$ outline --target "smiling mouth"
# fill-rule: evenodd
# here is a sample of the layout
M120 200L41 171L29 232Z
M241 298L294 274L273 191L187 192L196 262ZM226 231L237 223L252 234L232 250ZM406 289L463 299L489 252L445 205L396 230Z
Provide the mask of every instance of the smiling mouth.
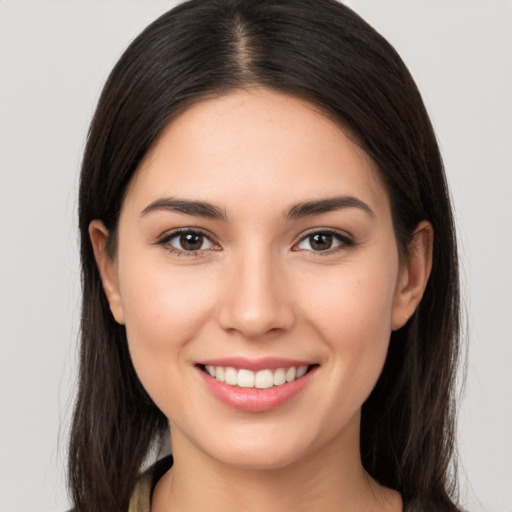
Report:
M287 368L265 369L254 371L242 368L238 369L231 367L204 365L197 365L201 370L217 381L221 382L233 387L244 388L267 389L284 385L292 382L301 378L313 369L317 364L312 365L292 366Z

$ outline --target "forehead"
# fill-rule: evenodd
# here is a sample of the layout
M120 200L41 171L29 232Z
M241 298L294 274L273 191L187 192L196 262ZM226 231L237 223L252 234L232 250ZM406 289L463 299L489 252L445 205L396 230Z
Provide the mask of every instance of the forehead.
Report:
M159 195L185 196L228 204L234 198L246 198L249 204L257 197L259 206L277 207L302 200L339 194L358 195L361 199L385 208L389 205L387 195L372 161L360 147L350 139L342 129L311 103L293 96L263 89L256 89L248 91L236 91L223 96L198 102L190 106L170 122L148 153L131 182L126 199L157 200Z

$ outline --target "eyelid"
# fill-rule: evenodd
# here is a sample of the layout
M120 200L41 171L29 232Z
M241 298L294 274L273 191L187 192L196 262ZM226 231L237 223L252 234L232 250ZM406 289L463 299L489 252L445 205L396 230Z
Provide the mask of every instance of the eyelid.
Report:
M299 251L304 250L315 254L316 255L324 255L333 253L341 249L349 249L354 247L356 243L352 235L344 231L332 228L313 228L301 234L299 240L293 244L292 249L294 251ZM323 251L317 251L305 249L298 249L297 246L308 238L315 234L330 234L340 242L338 245Z
M180 227L166 232L157 239L155 245L163 246L166 250L179 256L181 255L190 256L196 256L206 252L220 250L220 246L211 233L201 228L195 227ZM211 248L188 251L174 247L169 244L169 241L185 233L192 233L199 234L209 240L213 247Z
M178 255L195 256L208 252L221 250L220 245L212 234L203 228L187 226L173 229L164 233L156 240L155 245L160 245L170 252ZM292 246L292 251L307 251L316 255L322 255L331 254L342 249L350 249L356 245L354 237L345 231L332 228L312 228L300 234L300 238ZM182 250L168 244L170 240L184 233L193 233L200 234L210 241L213 246L212 248L202 249L191 251ZM328 234L333 236L340 244L323 251L315 251L312 249L298 249L298 245L314 234Z

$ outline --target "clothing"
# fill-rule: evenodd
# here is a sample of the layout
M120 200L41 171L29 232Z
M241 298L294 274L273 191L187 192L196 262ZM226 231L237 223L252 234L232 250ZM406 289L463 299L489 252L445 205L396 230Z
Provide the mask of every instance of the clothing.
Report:
M134 491L130 499L128 512L150 512L152 495L155 487L161 477L172 467L173 459L171 455L170 455L158 461L141 475L137 481ZM406 507L404 506L403 512L406 512Z
M157 483L163 476L173 465L173 457L170 455L158 461L143 473L138 479L129 503L128 512L151 512L151 503L152 495ZM439 511L438 507L427 506L422 507L425 512L430 512ZM403 512L406 512L410 509L404 499ZM75 512L75 509L73 509L67 512ZM459 512L464 512L461 508Z
M172 456L167 456L157 462L141 475L137 482L133 493L130 499L128 512L150 512L152 495L155 487L160 478L170 469L173 463L173 460Z
M158 461L141 475L137 481L135 488L130 500L128 512L150 512L152 495L156 485L162 476L172 467L173 459L170 455ZM426 512L433 512L439 509L426 506L422 509ZM404 501L403 512L407 512L408 508Z

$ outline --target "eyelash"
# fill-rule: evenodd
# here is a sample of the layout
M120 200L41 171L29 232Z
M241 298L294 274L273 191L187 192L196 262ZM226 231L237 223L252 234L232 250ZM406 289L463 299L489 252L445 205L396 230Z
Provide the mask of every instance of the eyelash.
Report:
M188 251L183 249L178 249L170 245L170 241L183 235L189 234L196 235L200 235L210 242L215 247L219 247L210 235L202 230L197 228L181 228L183 229L178 229L166 234L156 242L157 244L163 246L168 251L178 256L184 256L186 257L197 256L206 251L217 250L219 249L206 249L192 250Z
M341 250L351 249L351 248L355 247L356 243L352 237L345 232L338 231L333 229L320 229L316 228L308 232L302 236L298 243L294 244L295 247L315 235L329 235L340 244L325 250L319 251L310 250L311 253L316 256L324 256L331 255ZM299 249L291 249L298 251Z
M217 251L219 246L212 238L209 234L198 228L185 228L172 231L165 235L157 241L157 244L162 246L168 251L178 256L192 257L200 255L205 251ZM302 250L294 248L315 235L325 235L332 236L339 244L325 250L316 251L312 249L308 251L317 256L322 256L329 255L344 249L352 249L356 244L352 237L345 233L332 229L314 229L303 235L297 243L296 242L291 250L298 251ZM178 237L186 234L199 235L208 241L214 248L191 250L178 249L170 245L170 241Z

